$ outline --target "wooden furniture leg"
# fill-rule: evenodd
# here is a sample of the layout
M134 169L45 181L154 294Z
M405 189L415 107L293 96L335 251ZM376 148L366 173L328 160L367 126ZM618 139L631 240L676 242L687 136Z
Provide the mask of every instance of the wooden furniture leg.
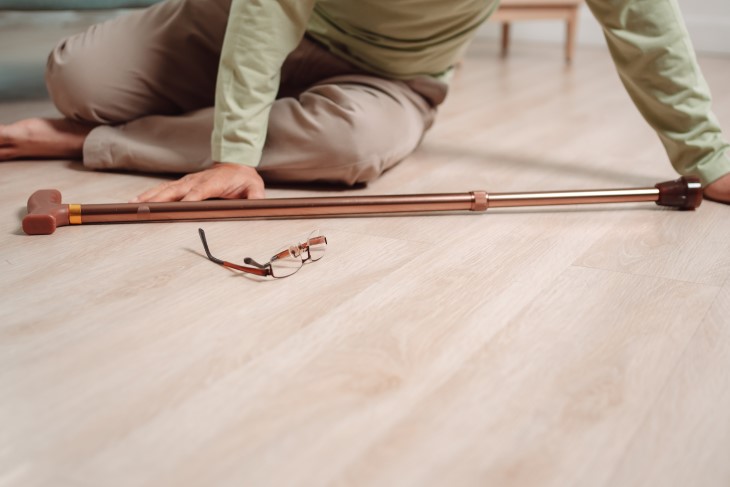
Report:
M566 38L565 49L566 61L571 64L574 57L577 20L578 7L577 9L577 5L570 13L566 21Z
M503 0L497 10L491 17L492 21L501 23L501 53L503 57L508 54L511 34L511 23L515 21L560 19L566 22L565 57L567 63L571 63L574 57L577 26L579 7L583 0Z
M511 26L509 22L503 22L502 25L501 51L501 56L506 57L509 51L510 35L510 30Z

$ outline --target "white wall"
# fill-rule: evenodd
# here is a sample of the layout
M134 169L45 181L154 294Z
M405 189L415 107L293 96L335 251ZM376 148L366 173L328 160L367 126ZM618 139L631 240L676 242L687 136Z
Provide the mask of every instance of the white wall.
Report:
M693 43L697 52L710 53L730 54L730 0L678 0ZM564 27L561 22L549 21L514 22L512 32L512 38L517 41L522 40L563 43L564 37ZM578 44L583 45L605 45L600 27L595 20L587 7L583 4L578 27ZM480 35L497 38L499 34L498 26L489 22L482 30Z

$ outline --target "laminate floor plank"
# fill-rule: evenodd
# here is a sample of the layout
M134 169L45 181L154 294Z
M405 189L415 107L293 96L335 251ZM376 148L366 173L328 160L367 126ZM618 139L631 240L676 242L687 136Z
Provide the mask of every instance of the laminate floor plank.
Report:
M727 460L727 453L730 449L730 386L730 375L727 371L727 365L730 360L730 285L726 284L696 331L661 392L654 402L641 427L635 434L606 485L638 486L649 485L679 486L692 485L719 487L730 484L730 464ZM702 310L695 310L699 316Z
M549 288L540 293L489 340L438 389L415 406L413 410L343 475L341 484L360 483L377 486L397 477L399 485L502 485L506 486L625 485L620 482L605 483L613 475L612 467L623 455L647 416L651 415L662 389L718 293L718 288L621 273L573 267L565 270ZM621 307L615 307L605 296L620 297ZM646 464L632 464L638 471L652 463L645 457Z

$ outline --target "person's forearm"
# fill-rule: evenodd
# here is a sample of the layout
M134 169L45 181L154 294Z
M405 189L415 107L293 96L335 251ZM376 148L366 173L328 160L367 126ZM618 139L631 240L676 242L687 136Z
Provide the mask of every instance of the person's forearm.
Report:
M212 159L217 162L234 163L254 166L258 165L265 140L269 114L278 89L281 67L287 55L296 48L303 35L313 7L313 0L233 0L219 66L215 103L215 123L211 141Z
M621 79L632 99L646 120L657 132L675 169L681 174L699 176L705 183L709 183L730 172L730 159L726 153L730 147L722 134L718 123L711 110L709 89L702 75L679 9L675 0L588 0L589 6L603 27L609 48Z

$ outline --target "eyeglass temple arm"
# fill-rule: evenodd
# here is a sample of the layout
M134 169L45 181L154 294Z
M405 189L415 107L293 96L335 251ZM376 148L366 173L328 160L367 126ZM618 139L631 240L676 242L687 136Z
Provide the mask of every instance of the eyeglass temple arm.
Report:
M263 265L259 263L253 259L249 257L245 257L247 258L244 258L244 263L258 268L261 269L266 269L268 265Z
M220 265L224 265L224 261L217 258L212 255L209 249L205 234L202 228L199 228L198 231L205 251L208 258L215 263Z
M311 238L306 242L307 246L311 245L315 245L322 244L322 243L327 244L327 240L325 236L323 235L319 235L312 238Z
M199 234L205 251L208 258L214 263L241 271L261 276L265 276L270 274L270 272L265 266L261 266L258 264L253 264L258 268L247 268L230 262L224 261L213 256L210 251L207 242L203 229L199 227ZM248 264L247 260L249 260L248 258L243 261Z

